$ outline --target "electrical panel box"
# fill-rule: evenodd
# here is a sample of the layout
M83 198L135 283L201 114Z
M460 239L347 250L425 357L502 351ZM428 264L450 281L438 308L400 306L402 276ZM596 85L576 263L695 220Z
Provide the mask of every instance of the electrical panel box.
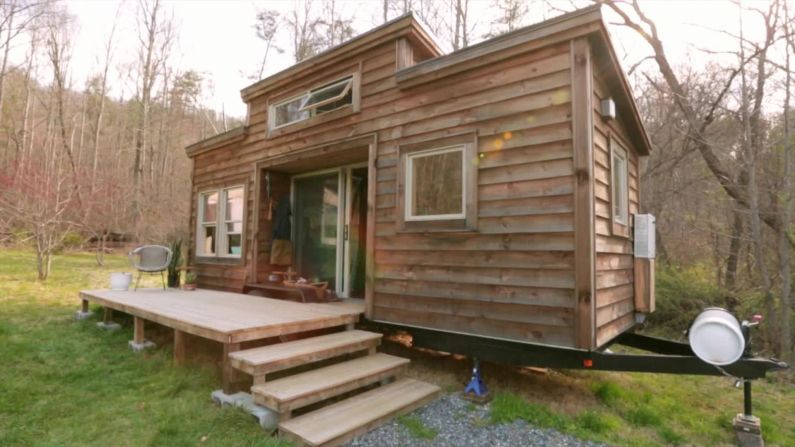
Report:
M654 216L650 214L636 214L634 217L634 256L637 258L654 259L656 255L655 236L655 224L656 220Z

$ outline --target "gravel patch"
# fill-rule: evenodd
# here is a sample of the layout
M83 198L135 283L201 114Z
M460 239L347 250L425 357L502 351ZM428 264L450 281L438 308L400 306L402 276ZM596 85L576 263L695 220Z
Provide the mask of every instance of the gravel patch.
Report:
M347 447L397 447L410 446L433 447L480 447L484 446L499 447L519 446L560 447L604 447L606 445L583 440L551 429L536 428L521 420L508 424L490 424L490 404L478 405L463 399L458 393L444 395L422 408L410 414L408 418L421 420L423 426L435 431L437 435L429 439L423 439L409 429L406 424L396 419L346 444Z

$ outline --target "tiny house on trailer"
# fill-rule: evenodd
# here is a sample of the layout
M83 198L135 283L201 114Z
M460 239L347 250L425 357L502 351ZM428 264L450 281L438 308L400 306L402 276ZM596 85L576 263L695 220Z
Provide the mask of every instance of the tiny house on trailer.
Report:
M598 7L590 7L521 29L446 55L412 15L405 15L241 90L248 109L245 125L187 147L193 166L190 262L197 271L199 287L241 292L259 290L267 296L284 292L271 276L289 269L310 281L322 283L339 297L364 300L367 320L405 327L593 351L636 325L636 314L654 310L653 259L634 257L635 216L640 212L640 163L651 147Z

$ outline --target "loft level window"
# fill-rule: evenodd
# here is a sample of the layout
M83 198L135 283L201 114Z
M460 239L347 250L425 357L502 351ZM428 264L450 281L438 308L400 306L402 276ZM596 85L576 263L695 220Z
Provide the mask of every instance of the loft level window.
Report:
M271 108L271 116L272 128L276 128L306 120L312 117L348 106L353 103L353 75L321 86L300 95L278 103Z

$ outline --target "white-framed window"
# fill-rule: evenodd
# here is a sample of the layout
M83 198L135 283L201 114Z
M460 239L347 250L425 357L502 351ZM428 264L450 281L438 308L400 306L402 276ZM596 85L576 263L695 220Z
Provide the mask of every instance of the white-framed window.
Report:
M610 143L611 155L611 167L612 213L614 222L624 225L628 224L628 209L627 152L612 138Z
M306 120L314 116L342 108L353 104L353 94L354 76L351 75L320 86L270 106L269 114L270 128L275 129Z
M216 190L206 191L199 194L198 213L198 225L196 242L197 255L203 257L226 257L239 258L242 253L244 205L244 191L243 186L236 186Z
M422 221L466 219L465 145L456 145L413 152L406 154L405 167L405 221Z

